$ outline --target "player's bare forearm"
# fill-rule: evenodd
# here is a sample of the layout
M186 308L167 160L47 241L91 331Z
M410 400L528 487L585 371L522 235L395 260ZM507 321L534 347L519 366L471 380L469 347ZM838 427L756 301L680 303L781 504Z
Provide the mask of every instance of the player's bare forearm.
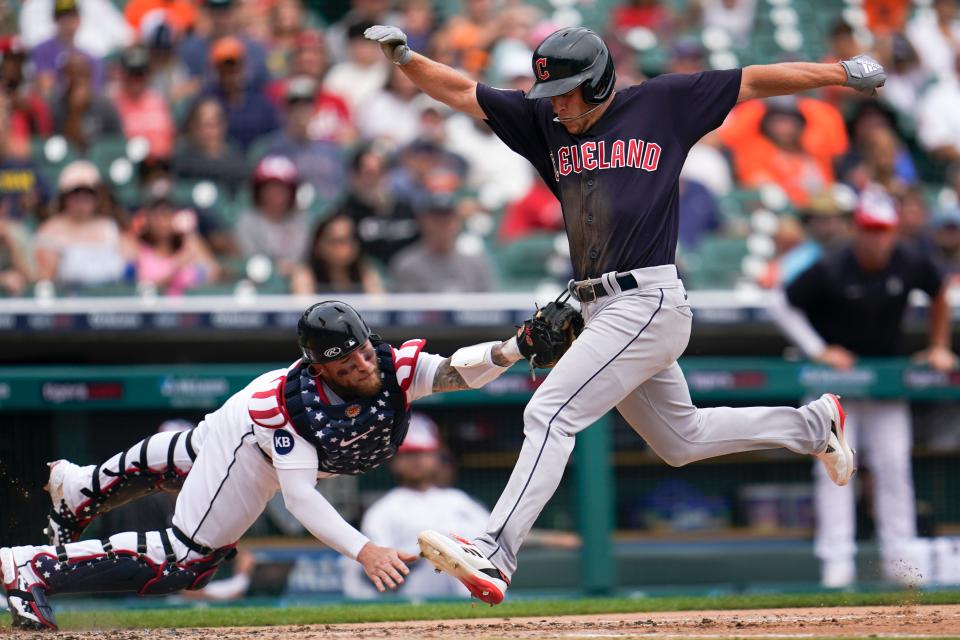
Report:
M937 348L950 349L951 343L950 320L950 308L947 296L947 288L945 285L941 290L931 301L930 306L930 348Z
M754 99L782 95L788 95L823 87L844 84L847 80L847 74L843 66L838 63L788 62L764 65L753 65L743 68L738 102Z
M463 74L450 67L419 54L413 52L411 61L399 67L410 79L414 84L428 95L456 110L481 119L487 118L476 98L476 82Z
M466 382L461 374L453 365L450 357L443 360L436 372L433 384L433 392L440 392L464 390L473 388ZM506 347L508 340L493 347L490 354L493 362L500 367L508 367L521 359L520 354Z

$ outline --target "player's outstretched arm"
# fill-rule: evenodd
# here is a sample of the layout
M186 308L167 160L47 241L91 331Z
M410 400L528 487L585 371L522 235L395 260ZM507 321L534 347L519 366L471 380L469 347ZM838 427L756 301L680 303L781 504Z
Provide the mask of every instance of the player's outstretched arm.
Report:
M948 288L946 285L931 299L929 311L930 339L929 348L916 355L916 359L927 364L932 368L941 372L950 372L958 367L958 356L952 352L950 346L951 338L950 307L947 295Z
M743 69L738 102L759 98L793 94L822 87L838 85L850 87L857 91L875 97L878 88L884 85L886 76L882 65L870 56L859 55L854 58L837 63L816 63L794 62L747 66Z
M437 369L433 383L433 392L455 391L481 387L496 378L523 357L517 346L516 337L503 342L484 343L460 349L450 357L443 360Z
M410 79L414 84L428 95L456 110L481 119L487 118L476 98L476 82L448 66L435 61L412 51L407 44L407 36L402 30L393 26L377 25L366 30L364 34L366 38L378 42L387 59L398 66Z

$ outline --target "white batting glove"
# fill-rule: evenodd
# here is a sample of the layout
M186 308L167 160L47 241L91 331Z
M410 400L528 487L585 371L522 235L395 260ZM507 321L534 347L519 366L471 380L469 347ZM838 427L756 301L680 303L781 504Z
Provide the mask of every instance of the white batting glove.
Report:
M885 84L886 76L885 70L877 60L867 55L859 55L850 59L840 62L847 74L845 85L854 89L859 92L869 96L877 96L877 89Z
M407 45L407 36L399 27L392 26L376 25L365 30L364 35L365 38L378 42L385 56L394 64L401 65L408 63L411 59L413 53Z

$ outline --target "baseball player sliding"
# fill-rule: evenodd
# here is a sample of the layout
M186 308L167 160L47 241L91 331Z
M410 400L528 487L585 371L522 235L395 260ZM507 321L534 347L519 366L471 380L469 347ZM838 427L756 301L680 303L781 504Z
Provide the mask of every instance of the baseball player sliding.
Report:
M873 59L863 55L837 64L786 63L689 74L669 74L617 91L614 64L604 40L586 28L567 28L551 34L537 47L532 60L536 81L529 93L491 88L410 50L404 32L393 26L374 26L365 33L423 92L459 111L485 120L509 147L530 161L561 202L575 277L568 289L580 303L587 326L535 393L524 414L526 437L511 477L491 515L486 533L470 541L427 530L420 535L421 550L437 567L459 578L478 598L493 605L501 601L517 566L517 552L538 515L557 487L578 433L614 407L664 460L675 466L734 452L781 447L820 458L833 482L845 485L855 470L853 454L843 435L844 413L837 397L829 393L803 407L696 409L676 361L688 344L693 316L674 264L678 225L678 177L690 147L704 134L720 125L731 108L740 101L799 92L832 85L845 85L872 95L885 81L884 69Z
M0 548L0 570L14 626L33 629L58 628L46 596L59 593L128 592L148 595L203 588L276 491L281 491L287 508L315 537L359 563L379 591L402 584L416 556L375 544L343 520L315 488L318 477L365 473L391 458L407 434L411 402L437 392L479 387L496 378L527 351L515 338L461 348L449 358L423 352L424 340L409 340L396 349L373 334L355 310L343 302L328 301L309 307L297 326L302 357L287 368L264 373L210 414L192 431L155 434L98 465L81 467L63 459L51 464L48 488L53 504L47 531L50 545ZM179 489L172 528L144 533L120 533L103 540L76 541L93 518L156 489Z

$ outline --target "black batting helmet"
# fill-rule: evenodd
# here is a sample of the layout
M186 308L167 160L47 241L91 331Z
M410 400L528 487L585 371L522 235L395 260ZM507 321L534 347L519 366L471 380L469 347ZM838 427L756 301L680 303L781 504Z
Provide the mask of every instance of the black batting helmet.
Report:
M533 67L536 80L534 86L525 96L530 99L561 95L581 85L584 100L588 103L599 104L605 101L612 93L615 83L615 73L614 64L606 44L601 37L591 30L583 27L561 29L550 35L539 44L533 55Z
M312 363L325 363L337 360L360 348L370 337L371 331L357 311L342 301L325 301L313 305L304 312L298 323L298 335L299 343L304 359Z

